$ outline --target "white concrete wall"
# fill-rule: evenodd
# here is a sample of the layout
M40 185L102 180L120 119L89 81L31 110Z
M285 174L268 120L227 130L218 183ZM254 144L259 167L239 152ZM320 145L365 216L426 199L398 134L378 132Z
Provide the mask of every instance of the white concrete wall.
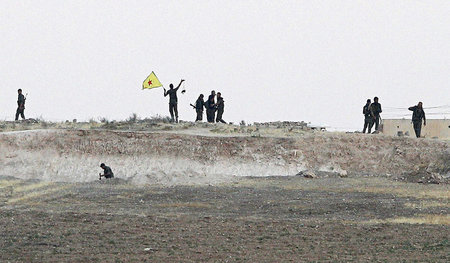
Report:
M422 126L421 137L430 138L437 138L441 139L450 140L450 119L429 119L426 126ZM410 137L415 137L415 133L413 127L411 119L384 119L382 122L382 133L388 135L397 136L398 132L402 131L404 135L408 131Z

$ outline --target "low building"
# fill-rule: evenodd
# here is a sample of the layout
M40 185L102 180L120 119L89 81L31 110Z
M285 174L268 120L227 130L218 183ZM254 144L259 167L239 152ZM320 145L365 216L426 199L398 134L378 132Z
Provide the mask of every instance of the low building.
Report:
M395 136L404 136L415 137L415 133L413 127L411 119L383 119L381 128L383 134ZM447 140L450 140L450 119L426 119L427 126L422 126L421 137L430 138L435 138Z

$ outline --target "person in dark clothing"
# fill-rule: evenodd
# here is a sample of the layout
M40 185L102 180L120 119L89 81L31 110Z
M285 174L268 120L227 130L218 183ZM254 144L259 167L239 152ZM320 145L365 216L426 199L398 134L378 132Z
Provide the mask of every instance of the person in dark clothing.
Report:
M210 116L209 103L210 103L209 99L205 101L204 106L205 104L206 116L207 122L210 122Z
M202 121L203 115L203 110L205 106L204 97L203 93L202 95L201 93L199 97L197 100L195 105L195 109L197 114L196 120L194 121Z
M22 90L20 89L18 89L18 99L17 104L18 102L18 107L16 111L15 120L17 121L20 115L22 119L25 119L24 111L25 107L25 103L26 99L24 95L22 94Z
M374 118L375 127L375 131L377 131L379 130L380 120L380 114L382 111L381 105L382 104L378 103L378 97L375 97L373 102L370 107L372 114Z
M177 96L177 92L184 80L182 79L177 87L178 88L174 88L173 84L170 84L169 86L170 88L167 92L165 88L164 89L164 96L165 98L168 94L169 96L169 110L171 117L171 121L174 122L178 123L178 112L177 105L178 101ZM184 90L181 92L183 93L186 91ZM174 116L175 114L175 118L174 120Z
M217 109L217 115L216 120L217 124L219 122L226 123L222 118L224 111L224 101L222 96L221 98L221 94L219 91L217 94L217 101L216 105Z
M369 135L371 132L371 130L374 124L374 118L370 109L371 101L372 100L368 99L366 104L363 108L363 113L365 117L364 121L364 125L363 132L364 134L366 131L367 128L368 130Z
M101 180L101 177L104 177L108 179L113 178L114 178L114 174L111 169L111 168L107 166L103 163L99 166L104 170L104 172L103 176L100 172L99 177L100 175L99 180Z
M215 99L216 94L214 90L213 90L210 95L206 104L205 103L207 117L207 121L210 123L214 123L215 115L216 108Z
M414 130L417 138L419 138L421 137L422 119L423 121L423 125L426 126L426 122L425 111L424 113L422 102L419 102L417 106L409 107L408 109L411 111L413 111L412 120Z

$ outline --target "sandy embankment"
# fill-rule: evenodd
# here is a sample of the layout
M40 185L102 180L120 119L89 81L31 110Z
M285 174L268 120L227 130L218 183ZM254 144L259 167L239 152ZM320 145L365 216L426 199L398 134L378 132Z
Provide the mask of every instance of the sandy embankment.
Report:
M41 130L9 133L0 133L0 175L17 177L23 179L37 179L49 181L83 182L98 180L99 164L103 162L112 167L117 177L129 180L137 184L159 184L166 185L189 184L213 184L232 181L236 176L251 176L294 175L298 172L307 169L339 172L345 170L350 174L389 174L396 175L421 169L441 173L449 173L449 143L435 140L423 139L398 138L379 135L347 134L337 133L308 133L300 136L279 138L271 137L232 136L195 135L187 133L161 132L156 133L140 132L124 132L89 130Z

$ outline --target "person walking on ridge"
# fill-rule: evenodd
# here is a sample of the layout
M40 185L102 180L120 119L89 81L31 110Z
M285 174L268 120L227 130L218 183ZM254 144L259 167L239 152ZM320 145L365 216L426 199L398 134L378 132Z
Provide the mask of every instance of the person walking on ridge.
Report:
M419 102L418 105L414 106L408 108L408 110L413 111L412 120L414 130L417 138L419 138L421 137L422 119L423 121L423 125L426 126L426 120L425 113L423 109L423 105L422 102Z
M17 100L18 107L16 111L15 120L16 121L18 120L19 116L20 115L22 119L25 119L24 111L25 107L25 103L26 99L24 95L22 93L22 89L18 89L18 102Z

